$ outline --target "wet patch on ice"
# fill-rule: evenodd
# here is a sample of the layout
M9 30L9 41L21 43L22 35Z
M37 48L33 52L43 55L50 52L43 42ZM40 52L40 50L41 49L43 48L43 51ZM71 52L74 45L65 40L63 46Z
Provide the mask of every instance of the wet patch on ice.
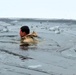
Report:
M71 59L76 59L76 48L74 47L71 48L63 51L61 53L63 57Z

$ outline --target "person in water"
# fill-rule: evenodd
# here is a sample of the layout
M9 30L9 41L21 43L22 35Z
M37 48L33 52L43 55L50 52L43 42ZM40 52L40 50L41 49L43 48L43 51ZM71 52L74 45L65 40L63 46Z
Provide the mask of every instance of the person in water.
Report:
M37 37L37 33L33 31L34 32L30 33L30 30L28 26L22 26L20 29L20 33L21 41L21 45L28 45L35 44L39 41L38 40L34 38Z

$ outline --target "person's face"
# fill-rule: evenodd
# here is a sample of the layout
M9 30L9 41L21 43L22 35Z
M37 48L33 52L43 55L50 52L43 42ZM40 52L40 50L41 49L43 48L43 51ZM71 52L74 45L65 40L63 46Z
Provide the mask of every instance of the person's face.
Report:
M26 33L21 31L21 28L20 31L20 37L22 37L26 36Z

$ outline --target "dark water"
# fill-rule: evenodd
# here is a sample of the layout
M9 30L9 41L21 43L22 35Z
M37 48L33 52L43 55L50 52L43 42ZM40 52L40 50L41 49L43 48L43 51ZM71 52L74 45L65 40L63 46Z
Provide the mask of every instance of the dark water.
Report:
M76 21L74 20L39 20L17 19L0 19L0 64L1 64L0 68L1 72L0 70L1 75L15 74L18 75L75 75L76 73L75 68L76 70ZM38 34L40 38L39 39L39 43L36 45L26 47L24 46L20 46L20 40L19 31L21 26L23 26L24 25L28 25L30 28L31 32L34 31L36 31Z

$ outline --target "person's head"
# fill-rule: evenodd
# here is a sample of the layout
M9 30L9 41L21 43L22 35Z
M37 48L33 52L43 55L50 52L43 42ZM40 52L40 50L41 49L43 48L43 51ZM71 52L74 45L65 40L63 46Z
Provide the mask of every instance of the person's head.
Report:
M28 26L22 26L20 29L20 36L23 37L30 33L30 30Z

